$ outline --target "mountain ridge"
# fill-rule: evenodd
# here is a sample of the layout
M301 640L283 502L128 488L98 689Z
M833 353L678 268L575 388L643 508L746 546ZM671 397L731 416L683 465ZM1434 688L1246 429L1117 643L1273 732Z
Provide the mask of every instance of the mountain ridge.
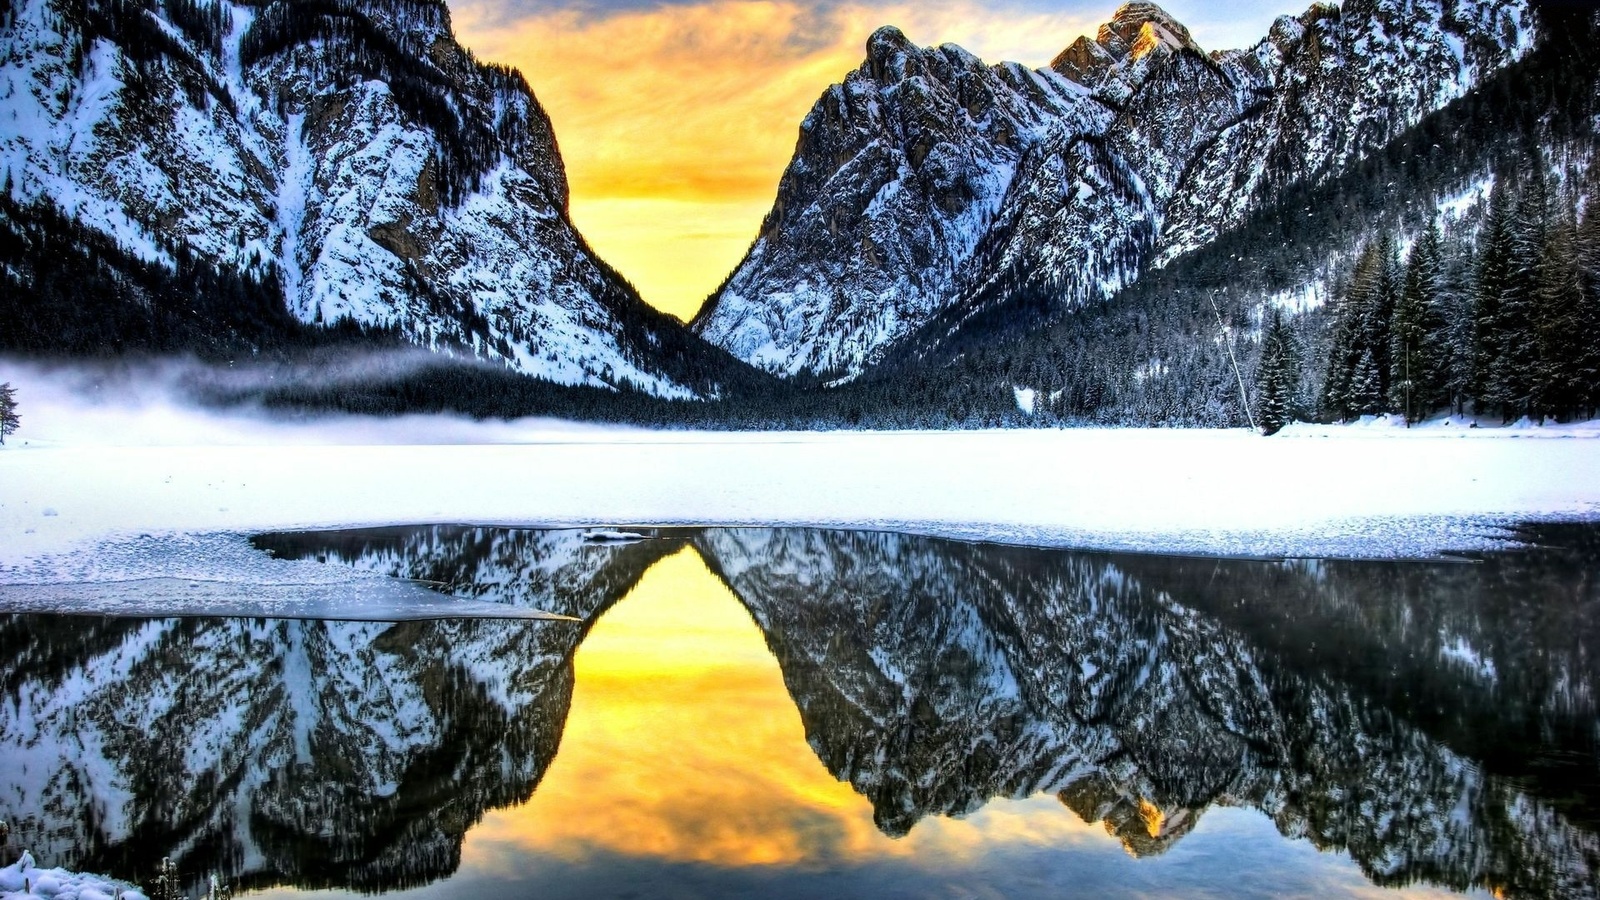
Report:
M1280 17L1267 37L1250 49L1203 54L1180 24L1151 3L1127 4L1100 31L1106 42L1081 39L1056 58L1061 67L1032 70L1010 63L942 71L934 56L971 55L948 47L897 53L921 66L900 81L878 77L901 71L874 64L876 34L861 68L826 93L808 116L768 221L745 259L691 324L697 332L743 359L785 377L856 378L900 338L989 285L1023 280L1052 285L1068 305L1111 296L1147 269L1207 243L1286 186L1338 171L1532 47L1532 20L1527 5L1434 0L1404 5L1355 0L1341 8L1316 5L1298 18ZM964 114L942 130L919 119L919 110L940 104ZM995 107L1031 127L1019 136L991 126ZM1097 88L1071 81L1062 69L1097 83ZM923 173L929 156L942 165Z
M644 304L630 285L595 254L570 221L565 170L548 117L520 73L480 62L454 39L447 6L438 0L325 0L252 4L223 0L26 0L10 6L1 27L0 92L12 114L0 127L0 162L7 191L18 204L45 203L90 229L111 236L138 261L174 266L178 255L206 260L224 275L271 285L295 319L312 326L343 324L384 331L426 348L454 350L556 383L644 392L678 400L719 395L722 356L686 335L678 322ZM24 292L36 288L24 270L14 278Z

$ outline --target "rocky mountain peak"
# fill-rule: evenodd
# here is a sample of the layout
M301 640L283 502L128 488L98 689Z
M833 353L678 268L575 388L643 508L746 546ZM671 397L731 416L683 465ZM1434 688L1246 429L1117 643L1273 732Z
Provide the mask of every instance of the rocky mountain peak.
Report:
M882 26L869 37L866 47L866 59L862 68L875 80L881 83L891 83L899 81L914 73L908 71L910 61L918 50L901 30L893 26Z
M1207 56L1186 27L1153 2L1126 3L1093 37L1081 37L1042 71L1011 64L988 67L953 48L917 49L897 29L881 29L869 41L867 62L822 96L801 128L801 140L758 241L692 325L705 339L770 372L832 380L853 378L885 358L887 348L921 329L948 330L982 312L983 296L1003 296L1025 282L1065 308L1112 296L1145 271L1216 239L1285 189L1350 165L1517 58L1533 44L1527 0L1415 0L1393 8L1377 0L1350 0L1343 8L1316 4L1298 18L1281 18L1255 47Z
M1203 50L1193 41L1189 29L1156 4L1145 2L1133 2L1122 5L1109 21L1099 27L1095 40L1083 35L1054 59L1049 66L1068 78L1090 87L1099 87L1112 69L1126 63L1135 62L1162 48L1169 50L1189 49L1201 54Z
M1101 26L1097 35L1098 42L1119 56L1125 56L1131 53L1137 55L1137 48L1152 37L1175 47L1193 46L1193 40L1187 28L1155 3L1131 2L1123 5L1115 12L1111 20Z

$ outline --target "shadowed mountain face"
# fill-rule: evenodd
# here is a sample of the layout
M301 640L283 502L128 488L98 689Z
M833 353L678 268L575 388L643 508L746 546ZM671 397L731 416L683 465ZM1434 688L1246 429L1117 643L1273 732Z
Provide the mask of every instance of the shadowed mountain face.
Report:
M1306 563L1117 556L972 545L895 535L799 530L716 530L695 539L766 632L820 759L873 803L878 825L901 835L926 816L967 814L993 798L1052 793L1086 819L1104 821L1135 855L1159 854L1183 837L1211 805L1253 807L1271 817L1285 836L1347 851L1377 884L1430 881L1450 888L1489 887L1524 896L1592 895L1600 838L1595 835L1596 695L1600 672L1589 652L1600 624L1600 594L1571 568L1596 548L1494 559L1484 563ZM1560 770L1540 784L1539 770Z
M1110 298L1149 269L1210 243L1294 186L1336 175L1524 54L1532 44L1533 22L1526 2L1349 0L1340 5L1316 3L1298 17L1282 16L1256 46L1239 50L1201 49L1184 26L1152 2L1127 3L1090 39L1084 36L1039 71L1010 62L989 66L954 45L919 49L890 27L871 36L863 65L826 91L802 122L796 153L778 188L774 204L747 256L694 320L698 333L746 361L778 374L855 377L929 322L959 322L977 297L1026 285L1046 289L1067 307Z
M0 161L7 195L21 204L0 206L0 234L25 244L47 209L139 259L185 270L195 261L259 286L271 299L260 314L270 322L286 313L306 325L382 327L423 348L449 348L561 384L638 389L663 396L690 397L717 392L703 372L723 365L673 319L646 306L623 278L595 255L569 219L566 171L548 117L520 73L479 61L457 41L443 0L14 0L0 17L0 93L10 114L0 124ZM99 318L127 319L127 333L105 335L104 345L132 339L150 298L117 299L91 292L60 303L34 250L10 273L18 324L0 337L0 346L33 351L93 352L75 332L95 333ZM262 322L224 320L220 312L194 329L216 339L234 325L230 346L250 348L271 337ZM106 248L93 241L82 267L99 267ZM75 253L85 237L50 249Z
M0 717L0 819L13 823L13 843L84 870L144 873L168 853L190 874L220 869L244 883L383 890L424 884L457 871L463 834L488 810L526 801L556 752L572 691L571 657L587 624L483 620L382 623L230 619L122 620L13 616L0 621L0 651L5 691ZM331 533L312 545L288 536L265 536L258 543L285 556L312 555L405 577L442 582L460 594L592 619L627 592L649 565L670 549L668 541L620 547L586 545L579 534L426 527Z
M217 866L244 881L378 890L427 883L457 870L463 834L488 810L528 800L558 747L573 689L572 655L592 622L634 586L649 565L689 543L762 628L820 763L870 802L880 832L904 836L927 817L972 814L995 798L1052 795L1083 820L1102 823L1135 856L1161 855L1180 843L1214 806L1256 809L1287 838L1347 852L1374 883L1491 888L1509 896L1592 896L1600 860L1597 707L1600 594L1590 576L1600 545L1593 528L1547 529L1534 537L1555 546L1463 562L1393 563L1186 559L988 546L888 534L798 529L716 529L665 533L638 544L595 546L577 532L425 527L261 537L258 547L428 581L454 593L571 614L584 624L479 621L376 624L222 620L146 621L13 617L0 624L4 701L0 706L0 810L24 843L79 868L122 868L170 853L190 872Z

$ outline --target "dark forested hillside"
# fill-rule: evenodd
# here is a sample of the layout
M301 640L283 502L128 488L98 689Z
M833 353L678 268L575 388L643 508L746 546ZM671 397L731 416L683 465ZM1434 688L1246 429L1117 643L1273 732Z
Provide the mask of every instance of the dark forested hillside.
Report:
M917 397L930 419L974 423L1031 420L1017 406L1016 389L1032 389L1037 400L1031 421L1188 425L1242 425L1249 419L1238 381L1241 373L1250 408L1258 405L1262 348L1273 305L1282 305L1282 337L1293 350L1294 385L1287 392L1293 415L1336 419L1383 411L1425 413L1456 406L1495 416L1582 416L1593 408L1594 375L1563 359L1600 342L1591 320L1597 276L1594 154L1600 102L1600 56L1593 10L1557 5L1540 10L1544 40L1526 56L1346 172L1285 190L1276 203L1209 245L1152 271L1107 302L1069 307L1036 283L997 287L974 304L936 320L847 393L859 399L881 396ZM1493 182L1493 196L1446 217L1437 210L1444 199L1485 192ZM1312 291L1328 302L1301 310L1289 299ZM1409 360L1417 386L1407 397L1405 368ZM901 414L883 408L871 414L898 420Z
M207 359L358 340L378 346L398 343L397 337L348 325L334 330L305 326L287 312L275 270L270 266L256 275L221 269L186 252L182 244L171 245L173 264L142 261L107 236L88 228L46 204L20 204L0 192L0 352L103 357L120 353L192 353Z

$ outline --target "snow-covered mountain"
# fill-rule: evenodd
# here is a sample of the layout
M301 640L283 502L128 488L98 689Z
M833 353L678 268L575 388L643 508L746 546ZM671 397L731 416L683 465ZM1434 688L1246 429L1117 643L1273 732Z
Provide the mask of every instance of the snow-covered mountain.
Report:
M637 388L668 397L708 392L687 386L659 347L684 343L677 322L646 307L628 285L590 250L567 217L568 185L549 120L522 77L513 70L481 63L455 41L443 0L337 0L315 3L218 0L15 0L0 20L0 179L17 202L47 202L149 261L189 255L281 285L287 309L305 323L383 326L424 347L452 347L558 383Z
M791 529L716 529L693 541L765 630L814 749L828 769L872 802L880 829L903 835L925 816L970 814L993 798L1053 794L1087 821L1104 823L1137 857L1163 853L1184 837L1213 805L1254 808L1269 816L1285 836L1348 852L1376 884L1403 885L1423 880L1458 890L1486 887L1504 896L1596 897L1595 856L1600 844L1583 808L1573 817L1550 799L1566 792L1557 776L1545 797L1528 790L1537 778L1502 776L1497 761L1465 755L1460 748L1528 747L1523 722L1535 722L1578 747L1591 747L1593 665L1557 631L1499 637L1522 618L1480 574L1435 582L1390 564L1281 563L1125 557L964 544L900 535ZM1500 712L1506 696L1527 696L1538 713Z
M1205 53L1184 26L1153 3L1127 3L1091 39L1082 38L1037 72L1011 63L988 67L957 47L916 48L891 27L872 35L864 65L827 91L801 124L799 145L770 212L747 256L692 324L700 334L737 356L781 375L856 376L896 342L942 314L956 314L980 292L1019 283L1046 285L1068 304L1108 297L1146 270L1211 241L1290 186L1340 171L1526 52L1533 44L1533 19L1526 3L1483 0L1353 0L1278 19L1265 39L1247 50Z
M1136 856L1174 848L1214 806L1249 807L1270 817L1285 837L1348 853L1376 883L1487 889L1508 897L1595 897L1600 849L1591 786L1598 670L1589 648L1595 623L1567 580L1548 578L1552 549L1465 565L1159 558L992 546L893 534L801 529L674 530L635 544L591 543L577 532L429 526L257 538L262 549L436 583L459 595L568 613L585 623L472 620L387 624L233 619L151 620L0 616L0 814L41 860L80 869L138 873L166 854L195 876L217 867L247 888L283 883L374 892L420 885L456 871L463 835L486 810L527 800L558 749L573 688L572 656L592 624L655 563L690 543L732 590L764 632L818 759L872 803L879 829L904 835L926 816L970 814L993 798L1053 795L1084 820L1102 823ZM1584 531L1540 533L1553 547L1583 543Z
M286 883L374 892L426 884L458 869L462 836L486 811L527 800L556 753L574 685L571 657L588 624L502 620L446 620L397 623L229 619L53 619L0 616L0 687L0 817L39 858L143 877L157 859L170 855L192 879L219 870L243 888ZM578 532L543 533L463 528L348 533L313 549L321 556L386 573L447 584L455 593L592 620L628 591L649 566L677 546L668 540L621 546L586 543ZM303 555L291 536L266 537L260 543L287 557Z

